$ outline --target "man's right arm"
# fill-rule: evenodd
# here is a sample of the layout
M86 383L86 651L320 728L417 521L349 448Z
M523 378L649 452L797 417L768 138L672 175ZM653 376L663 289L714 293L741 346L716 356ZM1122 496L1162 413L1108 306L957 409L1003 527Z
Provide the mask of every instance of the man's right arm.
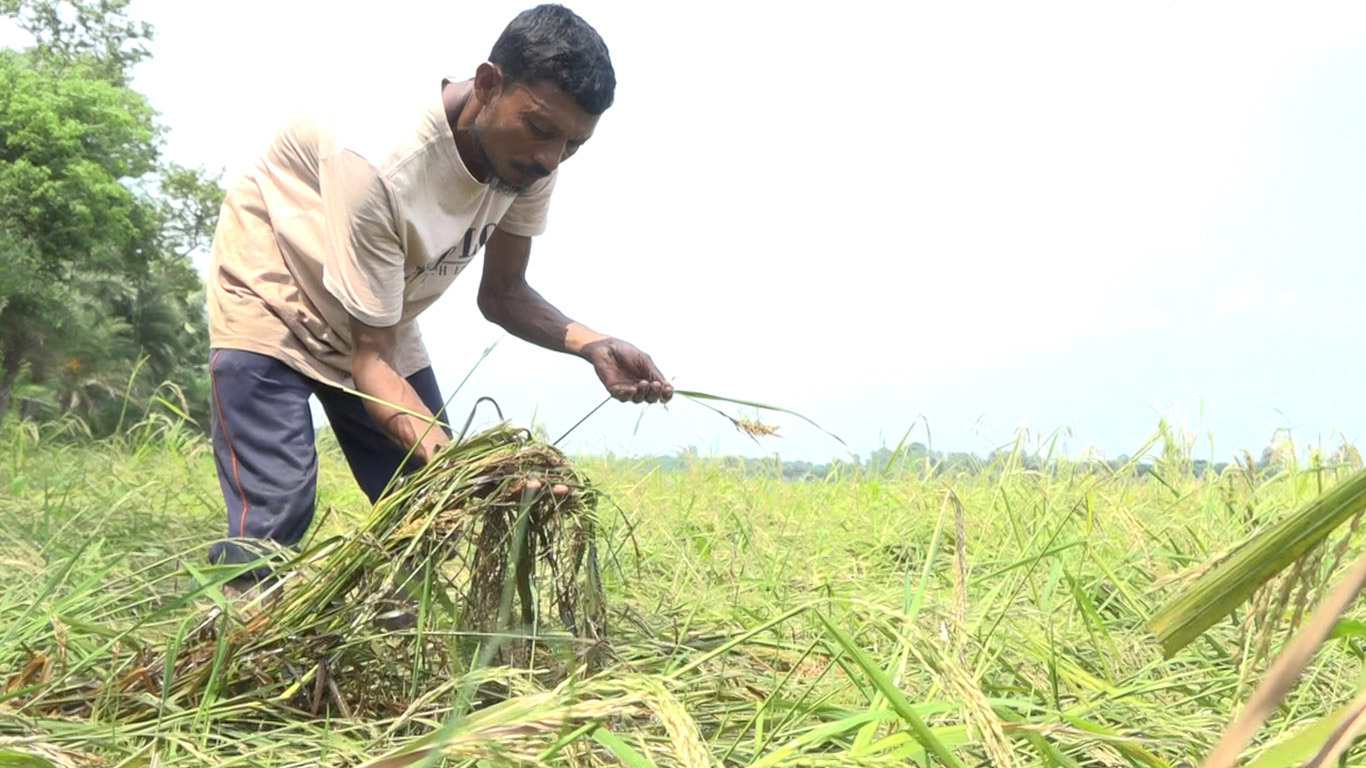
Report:
M351 373L369 414L387 435L425 464L448 438L413 388L393 364L403 303L405 257L392 216L391 192L376 168L362 156L339 147L319 158L319 181L324 213L323 284L348 314L352 342Z
M428 462L449 438L408 381L394 367L392 357L396 344L396 327L376 327L367 325L353 317L350 321L352 340L352 373L357 390L370 397L363 398L366 410L380 427L405 450L412 448L414 456L422 463Z

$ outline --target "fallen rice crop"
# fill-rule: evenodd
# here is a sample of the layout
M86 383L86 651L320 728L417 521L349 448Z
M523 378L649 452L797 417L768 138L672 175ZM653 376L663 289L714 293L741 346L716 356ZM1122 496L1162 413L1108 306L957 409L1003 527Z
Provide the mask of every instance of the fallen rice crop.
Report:
M1363 553L1348 521L1323 544L1167 656L1149 626L1164 606L1247 540L1334 487L1358 466L1348 451L1329 456L1284 445L1277 463L1197 473L1186 441L1166 426L1125 466L1059 457L1024 435L977 468L915 463L843 469L807 482L784 481L780 472L698 457L674 473L620 459L566 457L506 425L470 438L461 459L398 485L387 501L370 510L351 485L336 447L324 442L319 522L301 551L280 554L279 601L256 614L226 600L220 587L236 572L203 564L221 514L206 444L175 422L151 421L116 439L96 442L10 425L0 450L0 700L0 765L315 765L810 766L1177 766L1198 764L1332 582ZM1313 756L1357 697L1366 652L1363 611L1354 604L1241 754L1259 768L1299 765ZM414 609L410 627L385 626L396 605ZM544 492L555 481L575 487L567 501Z

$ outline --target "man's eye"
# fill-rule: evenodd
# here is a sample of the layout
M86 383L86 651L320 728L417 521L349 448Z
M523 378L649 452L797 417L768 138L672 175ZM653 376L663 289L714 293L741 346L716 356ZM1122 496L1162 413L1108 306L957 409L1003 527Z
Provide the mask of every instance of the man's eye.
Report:
M544 139L550 138L551 132L535 122L527 121L531 131L537 138Z

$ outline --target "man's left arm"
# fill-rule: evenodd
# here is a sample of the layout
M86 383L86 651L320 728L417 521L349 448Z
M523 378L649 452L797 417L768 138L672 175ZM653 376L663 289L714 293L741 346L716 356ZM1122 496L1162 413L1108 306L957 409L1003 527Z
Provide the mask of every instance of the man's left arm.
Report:
M520 338L551 350L567 352L588 360L611 395L621 401L644 402L668 402L673 394L673 388L647 355L629 343L597 332L568 318L546 300L526 282L525 275L531 248L531 238L507 233L495 228L485 247L485 259L477 303L485 317Z

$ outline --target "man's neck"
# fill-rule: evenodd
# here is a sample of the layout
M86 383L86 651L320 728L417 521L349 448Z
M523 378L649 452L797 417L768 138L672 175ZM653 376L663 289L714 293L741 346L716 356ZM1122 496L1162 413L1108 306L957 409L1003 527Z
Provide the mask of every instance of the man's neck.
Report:
M487 180L487 172L482 158L469 131L482 107L472 87L465 90L463 99L460 93L460 83L450 82L443 89L443 101L449 126L452 130L457 151L467 170L481 183Z

